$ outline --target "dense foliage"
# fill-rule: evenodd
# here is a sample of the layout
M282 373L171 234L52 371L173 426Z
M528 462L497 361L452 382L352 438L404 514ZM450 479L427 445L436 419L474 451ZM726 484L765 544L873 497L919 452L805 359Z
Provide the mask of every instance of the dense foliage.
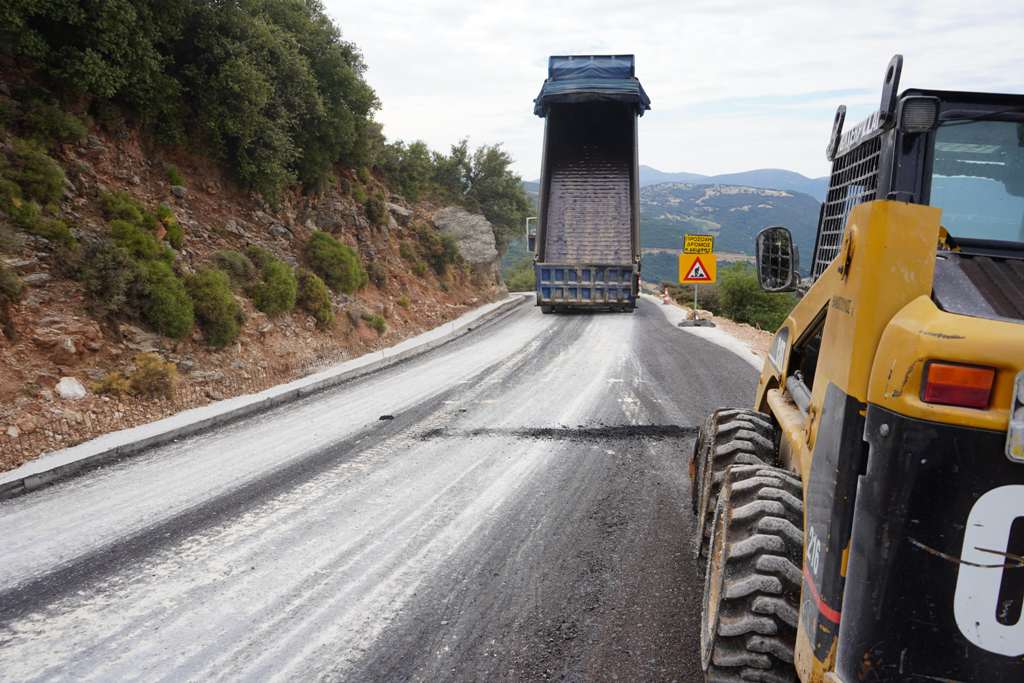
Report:
M504 272L504 277L507 287L510 292L531 292L535 290L536 285L534 264L532 256L526 256Z
M327 328L334 319L334 314L330 292L323 280L314 273L301 268L298 273L298 305L304 310L313 316L319 328Z
M19 302L23 292L23 284L15 272L7 267L4 263L0 261L0 330L10 341L16 338L16 332L10 314L10 307Z
M204 334L207 343L213 348L222 348L236 340L240 332L244 317L242 310L232 293L228 275L222 271L207 267L187 279L187 287L193 301L197 321Z
M260 279L250 286L247 291L257 309L271 317L293 310L297 302L298 284L294 271L288 264L272 255L268 250L253 246L248 249L246 254L259 269Z
M511 170L512 159L500 145L484 145L470 152L467 140L462 140L446 155L432 151L421 141L407 145L401 142L385 145L378 156L378 168L397 190L408 199L415 200L426 197L431 197L460 204L473 211L482 213L494 226L499 251L504 252L511 238L520 233L525 219L531 211L530 201L523 189L521 178Z
M357 254L351 247L343 244L326 232L318 231L312 234L306 246L305 256L311 270L321 277L330 288L336 291L350 294L366 285L368 281L368 275L364 270Z
M199 131L203 150L225 161L241 182L272 198L296 179L310 188L323 185L336 161L353 167L369 162L370 146L381 136L370 118L377 105L375 94L363 79L364 65L357 47L341 38L340 30L328 19L319 0L237 0L230 2L194 2L190 0L28 0L0 3L0 49L39 66L43 74L67 94L88 99L99 115L110 102L125 108L162 139L173 143L185 140L185 131ZM70 138L81 133L52 115L39 125L60 125L59 135Z

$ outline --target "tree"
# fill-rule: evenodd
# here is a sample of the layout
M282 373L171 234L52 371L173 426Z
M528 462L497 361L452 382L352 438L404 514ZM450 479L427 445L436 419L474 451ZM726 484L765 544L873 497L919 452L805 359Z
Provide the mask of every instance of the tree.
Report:
M495 235L499 252L504 253L511 238L518 234L532 207L522 187L522 179L511 170L512 159L502 148L500 144L480 146L473 154L466 197L495 227Z

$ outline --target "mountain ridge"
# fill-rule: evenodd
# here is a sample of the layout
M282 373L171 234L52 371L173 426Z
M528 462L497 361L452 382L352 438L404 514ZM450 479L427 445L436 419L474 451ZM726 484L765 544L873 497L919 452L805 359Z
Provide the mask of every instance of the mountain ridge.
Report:
M827 176L811 178L790 170L774 168L764 168L725 174L710 175L688 172L667 172L642 164L639 168L639 183L641 188L664 183L685 183L699 185L727 185L797 192L809 195L820 202L824 200L827 187ZM531 194L537 194L539 190L539 179L523 182L524 189Z

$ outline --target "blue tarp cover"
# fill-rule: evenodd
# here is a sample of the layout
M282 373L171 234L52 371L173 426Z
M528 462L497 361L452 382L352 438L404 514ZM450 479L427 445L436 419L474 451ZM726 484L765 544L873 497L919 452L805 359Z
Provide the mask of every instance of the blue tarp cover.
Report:
M650 108L650 100L634 73L634 55L552 56L549 60L548 77L535 101L534 114L544 118L551 103L581 102L599 100L613 100L633 103L639 115Z

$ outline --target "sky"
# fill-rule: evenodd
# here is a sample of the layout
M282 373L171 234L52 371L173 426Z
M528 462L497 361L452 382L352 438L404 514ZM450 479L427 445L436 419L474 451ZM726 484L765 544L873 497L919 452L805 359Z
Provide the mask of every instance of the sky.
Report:
M524 180L539 177L543 121L532 114L532 104L546 75L547 59L550 54L636 54L636 73L652 101L652 109L640 119L640 163L663 170L713 174L782 167L814 178L829 173L824 151L836 106L848 105L847 128L877 108L885 69L893 53L904 54L902 87L1024 93L1024 53L1019 46L1024 30L1024 3L1017 1L837 3L775 0L771 2L623 0L521 2L391 1L351 2L324 0L325 8L347 39L359 45L367 64L366 78L382 102L376 116L389 140L424 140L432 149L445 150L465 136L473 146L502 142Z

